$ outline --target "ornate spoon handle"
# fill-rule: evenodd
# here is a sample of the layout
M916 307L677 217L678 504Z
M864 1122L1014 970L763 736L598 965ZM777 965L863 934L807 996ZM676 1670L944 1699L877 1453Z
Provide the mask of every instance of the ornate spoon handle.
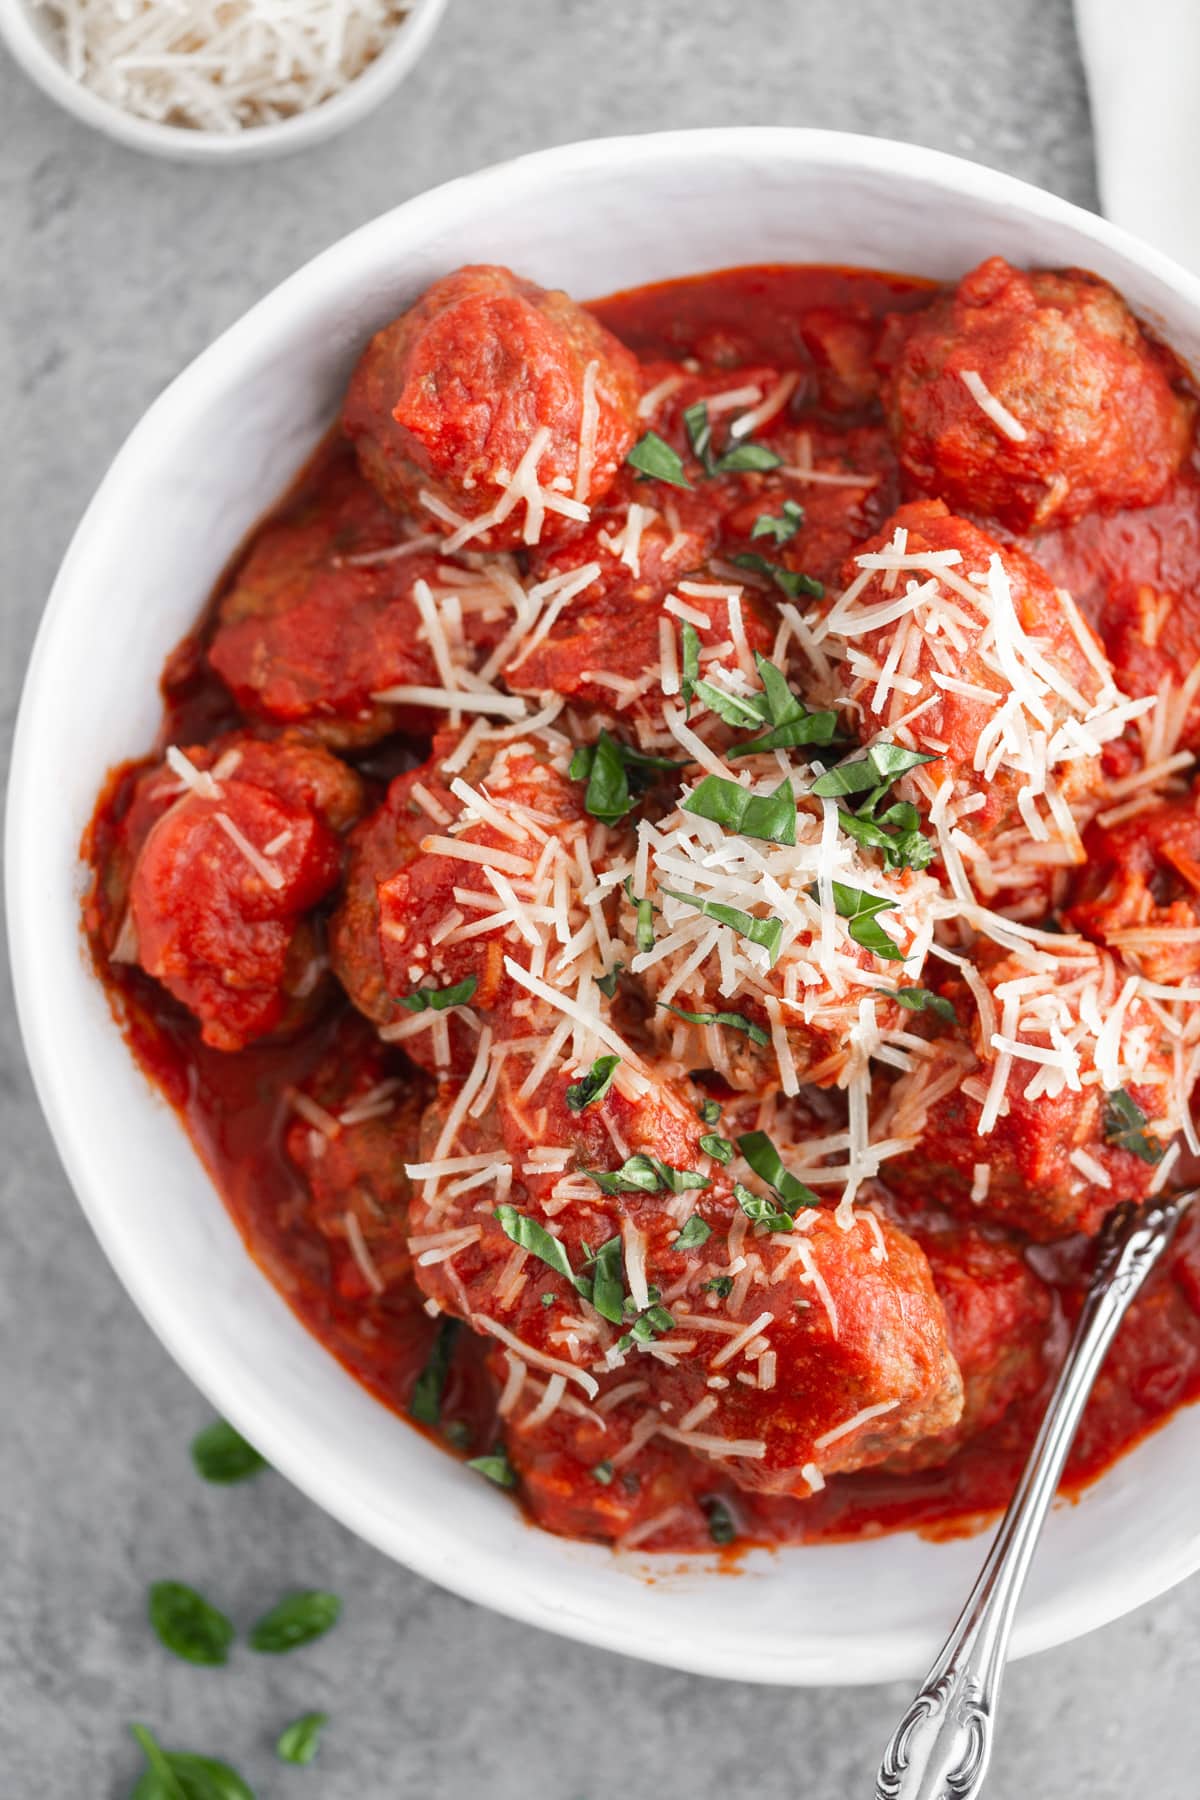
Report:
M1200 1193L1200 1188L1142 1208L1125 1203L1114 1209L1104 1227L1093 1277L1064 1361L1015 1493L971 1593L947 1641L888 1744L877 1779L875 1800L972 1800L981 1792L990 1756L996 1709L1013 1619L1041 1531L1095 1377L1126 1310L1172 1238L1183 1213Z

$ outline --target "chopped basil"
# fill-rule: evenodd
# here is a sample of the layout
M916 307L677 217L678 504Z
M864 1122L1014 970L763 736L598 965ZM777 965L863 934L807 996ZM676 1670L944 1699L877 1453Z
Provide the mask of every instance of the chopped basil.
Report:
M150 1622L161 1643L178 1658L198 1665L216 1666L225 1664L235 1636L235 1628L227 1616L214 1607L189 1585L173 1581L160 1581L151 1585L148 1594L148 1612Z
M767 950L769 965L773 967L780 952L783 928L781 921L777 918L759 919L739 909L666 888L667 895L697 909L701 914L729 927L750 942Z
M846 758L818 778L813 784L812 793L824 797L836 797L869 792L880 786L886 787L913 768L939 759L934 755L913 751L892 742L878 742L865 751Z
M708 1155L723 1164L728 1164L732 1159L734 1147L730 1140L722 1136L714 1134L705 1134L699 1139L700 1148Z
M954 1005L950 1000L927 989L917 986L897 988L891 996L902 1008L914 1011L931 1011L948 1022L955 1023L957 1017Z
M783 459L781 455L765 446L752 442L742 442L718 458L713 470L716 474L770 471L781 466Z
M736 782L711 774L705 776L682 804L682 810L719 824L730 831L749 838L791 846L796 842L796 804L790 781L785 777L769 795L753 794Z
M566 1098L568 1106L573 1113L581 1113L590 1105L602 1099L608 1091L622 1059L619 1055L611 1054L595 1059L589 1072L567 1087Z
M794 694L781 671L757 652L755 659L762 687L760 695L733 696L706 682L697 683L696 694L728 724L739 729L754 729L765 724L771 728L727 752L731 758L781 748L792 748L810 744L828 746L835 738L838 716L832 711L810 713L798 696Z
M594 1270L585 1294L596 1311L613 1324L623 1323L625 1308L625 1293L623 1281L623 1249L620 1235L614 1235L593 1254L587 1257L585 1266Z
M630 1329L618 1341L617 1349L625 1352L635 1344L645 1344L651 1342L656 1335L670 1331L674 1326L674 1318L666 1308L658 1304L652 1304L636 1318Z
M504 1449L499 1449L491 1454L468 1460L467 1466L498 1486L508 1490L515 1489L517 1482L517 1477Z
M610 999L614 998L621 975L624 969L624 964L619 962L602 976L594 978L597 986L604 995Z
M464 1420L454 1420L447 1423L444 1428L444 1434L448 1442L454 1447L461 1450L467 1449L472 1440L472 1432L470 1427ZM550 1296L551 1302L554 1297Z
M684 1224L672 1247L678 1251L684 1251L699 1247L705 1243L711 1235L711 1227L698 1215L692 1215Z
M775 563L755 552L746 552L733 555L730 560L737 566L756 572L768 578L792 600L802 595L818 599L824 596L824 586L822 582L806 574L791 570L784 565Z
M707 1098L700 1102L697 1108L697 1114L702 1123L712 1125L718 1123L721 1117L721 1104L713 1098Z
M253 1626L248 1636L249 1648L263 1654L284 1654L324 1636L338 1622L343 1604L336 1594L319 1590L307 1590L286 1596Z
M767 1134L758 1131L739 1136L737 1141L740 1152L755 1173L771 1187L792 1214L799 1208L819 1204L816 1194L787 1171L775 1146Z
M594 1480L604 1487L611 1484L614 1472L611 1462L607 1459L594 1466L591 1472Z
M895 802L881 815L876 810L893 782L906 772L938 758L889 742L878 742L864 752L857 752L823 774L813 783L813 793L824 798L864 794L866 798L852 813L839 809L839 820L843 830L864 847L883 851L887 868L927 868L936 850L932 842L922 834L920 814L910 801Z
M935 844L920 830L920 814L912 803L904 801L896 802L877 818L872 815L873 802L869 801L853 815L839 808L839 823L845 832L866 848L882 850L887 868L925 869L935 855Z
M706 474L711 476L714 472L714 464L711 451L712 430L707 403L701 399L684 410L683 421L692 453L703 468Z
M686 475L681 457L659 434L650 429L627 453L626 462L645 477L657 479L682 488L690 488L691 484Z
M1166 1150L1156 1137L1144 1132L1149 1118L1124 1088L1106 1093L1103 1130L1106 1142L1115 1147L1128 1151L1150 1166L1161 1162Z
M699 1504L707 1519L710 1538L715 1546L724 1546L734 1541L738 1535L732 1514L724 1501L715 1495L706 1495L700 1499Z
M761 1047L768 1046L770 1039L767 1032L738 1012L701 1013L689 1011L674 1004L659 1002L659 1006L690 1023L703 1026L718 1025L738 1030L748 1036L750 1040Z
M253 1791L237 1773L225 1763L193 1753L163 1750L145 1725L131 1723L130 1729L146 1758L147 1766L131 1794L130 1800L255 1800Z
M581 1171L606 1194L614 1195L626 1192L644 1192L650 1194L666 1191L677 1193L710 1187L710 1182L696 1171L677 1169L644 1153L636 1153L627 1158L619 1170L609 1172L588 1169Z
M416 1380L409 1399L408 1410L413 1419L428 1426L436 1426L440 1421L441 1406L456 1339L460 1329L460 1321L447 1317L440 1321L428 1358Z
M479 979L473 974L457 983L441 989L421 988L400 998L400 1004L416 1013L431 1009L439 1012L454 1007L468 1004L475 994Z
M694 698L699 680L700 652L700 640L695 627L689 622L683 622L681 629L680 665L681 669L681 694L688 712Z
M493 1214L507 1237L567 1280L572 1286L579 1287L582 1280L573 1271L565 1246L534 1219L506 1203L495 1207Z
M654 948L655 938L653 919L657 910L648 898L634 896L632 889L632 877L627 877L624 886L626 895L636 911L636 926L635 941L637 951L643 955Z
M702 1291L711 1292L720 1298L727 1298L733 1289L733 1277L726 1275L718 1275L702 1284Z
M726 723L737 729L755 728L765 717L761 696L744 697L727 692L704 680L696 682L695 692L708 708L715 713Z
M553 1292L543 1292L540 1297L540 1301L543 1307L547 1308L553 1305L556 1297Z
M755 521L750 534L752 540L769 536L775 544L781 545L791 540L803 525L805 515L804 508L793 499L784 499L779 515L761 514Z
M283 1729L276 1742L276 1752L281 1761L294 1765L307 1766L314 1761L318 1747L320 1733L328 1722L328 1714L316 1711L302 1715Z
M895 909L896 901L882 899L834 880L832 888L835 911L846 921L851 939L885 960L904 961L904 953L899 946L879 925L876 914ZM815 884L808 890L815 898L819 891Z
M755 1194L739 1182L734 1184L734 1195L741 1209L752 1222L766 1225L771 1231L786 1231L791 1229L794 1222L791 1214L781 1209L774 1200Z
M595 744L576 748L567 772L573 781L586 781L584 805L588 814L611 825L626 815L652 781L655 772L676 770L684 765L671 759L648 755L611 737L607 731L602 729Z
M252 1477L268 1466L265 1458L227 1421L218 1419L199 1433L191 1443L190 1454L197 1473L204 1479L215 1484L230 1485Z

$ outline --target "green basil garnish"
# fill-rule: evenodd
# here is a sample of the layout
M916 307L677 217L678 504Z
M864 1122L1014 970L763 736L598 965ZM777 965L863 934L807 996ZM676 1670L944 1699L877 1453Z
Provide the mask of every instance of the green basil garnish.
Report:
M891 742L878 742L864 752L852 755L821 775L813 784L812 793L824 797L836 797L869 792L880 786L886 787L915 767L940 759L935 755L917 752Z
M400 998L400 1004L415 1013L432 1009L439 1012L458 1006L468 1004L475 994L479 979L473 974L457 983L441 989L421 988Z
M706 1098L699 1103L697 1110L697 1114L702 1123L713 1125L719 1122L721 1117L721 1104L713 1098Z
M441 1406L456 1340L460 1329L460 1320L447 1317L440 1320L428 1358L415 1382L409 1399L408 1410L413 1419L422 1424L433 1427L440 1423Z
M952 1023L956 1022L957 1017L954 1005L950 1000L919 986L897 988L891 996L902 1008L914 1011L931 1011L948 1022Z
M214 1484L229 1485L251 1478L268 1466L266 1460L233 1426L223 1419L218 1419L199 1433L191 1442L190 1453L195 1469L202 1478Z
M769 795L753 794L736 782L710 774L705 776L682 804L682 810L719 824L731 832L750 838L790 846L795 846L797 809L790 781L785 777Z
M716 474L754 472L766 472L782 466L783 458L776 452L763 445L748 441L738 444L718 458L714 466Z
M726 693L705 680L696 683L696 694L729 725L742 730L768 726L768 730L730 749L728 755L733 758L769 750L810 745L829 746L837 732L837 715L832 711L810 712L792 690L782 672L757 652L755 658L762 689L761 693L749 696L736 696Z
M904 953L896 942L878 925L877 914L896 908L896 901L882 899L834 880L832 888L835 911L846 921L851 939L884 960L904 961ZM817 897L820 889L814 884L809 890L810 895Z
M478 1457L468 1461L467 1466L501 1488L508 1490L515 1489L517 1482L517 1476L504 1449L499 1449L491 1454Z
M810 1207L819 1203L815 1193L786 1170L777 1149L767 1134L758 1131L740 1136L737 1141L740 1152L754 1172L771 1187L792 1214L801 1207Z
M565 1245L534 1219L506 1203L495 1207L493 1214L507 1237L567 1280L572 1286L579 1287L581 1279L574 1274Z
M642 1192L650 1194L668 1191L678 1194L711 1186L710 1182L696 1171L677 1169L644 1153L635 1153L626 1159L620 1169L614 1171L582 1170L583 1174L597 1185L604 1194L615 1195L626 1192Z
M624 963L618 962L601 977L595 977L595 983L602 993L610 1000L614 998L621 975L624 969Z
M726 1166L732 1159L734 1147L730 1140L722 1136L714 1134L705 1134L699 1139L700 1148L707 1154Z
M566 1099L571 1111L578 1114L603 1098L611 1086L615 1073L622 1060L620 1056L614 1054L602 1056L594 1060L589 1072L567 1086Z
M690 488L691 484L686 475L681 457L660 435L650 430L627 453L626 462L644 476L662 481L681 488Z
M739 909L720 903L707 900L675 890L664 889L669 896L693 907L703 915L727 926L749 941L767 950L769 965L773 967L780 952L783 928L781 921L776 918L759 919Z
M715 1495L705 1495L699 1500L699 1504L707 1519L710 1538L715 1546L724 1546L734 1541L738 1535L732 1514L724 1501Z
M314 1761L318 1748L320 1733L328 1722L328 1716L325 1712L314 1711L301 1716L284 1728L276 1741L276 1751L280 1760L293 1765L308 1766Z
M623 1246L619 1233L606 1241L594 1254L587 1257L585 1265L593 1271L586 1296L594 1308L605 1318L615 1324L623 1324L626 1298L623 1277Z
M781 545L791 540L803 525L805 516L804 508L793 499L784 499L779 515L761 514L755 521L750 534L752 540L770 536L776 545Z
M702 1291L712 1292L720 1298L727 1298L733 1289L733 1277L726 1275L718 1275L702 1284Z
M805 574L788 569L785 565L772 562L758 553L745 552L733 555L730 559L734 565L756 572L768 578L790 598L794 599L802 595L818 599L824 596L824 586L822 582Z
M343 1606L339 1596L327 1591L310 1590L296 1592L285 1597L253 1626L248 1637L249 1648L263 1654L284 1654L315 1640L326 1634L338 1621Z
M685 1223L674 1242L672 1248L678 1251L684 1251L699 1247L705 1243L711 1235L711 1227L698 1215L692 1215Z
M606 1459L594 1466L591 1472L594 1480L604 1487L611 1484L614 1472L611 1462Z
M571 780L586 781L584 807L589 815L611 825L626 815L652 781L655 773L676 770L684 765L671 759L646 754L613 738L602 728L595 744L576 748L567 771Z
M1161 1161L1166 1150L1159 1140L1145 1131L1149 1118L1124 1088L1106 1093L1103 1129L1106 1143L1127 1151L1149 1165L1155 1165Z
M769 1034L739 1012L698 1013L690 1011L670 1003L658 1002L659 1006L687 1022L701 1026L716 1025L729 1027L745 1034L757 1045L764 1047L770 1043Z
M695 695L699 678L700 656L700 639L695 627L689 622L683 622L681 629L680 665L681 669L681 695L685 704L685 710L690 716L690 708Z
M741 1209L752 1222L766 1225L771 1231L786 1231L792 1228L794 1221L791 1214L781 1208L775 1200L755 1194L741 1183L734 1183L734 1195Z

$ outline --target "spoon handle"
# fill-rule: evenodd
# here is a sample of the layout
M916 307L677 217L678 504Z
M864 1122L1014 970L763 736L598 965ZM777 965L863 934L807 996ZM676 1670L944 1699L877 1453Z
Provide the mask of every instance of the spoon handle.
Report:
M1014 1495L971 1593L947 1641L888 1744L877 1779L875 1800L972 1800L981 1792L990 1757L997 1704L1013 1619L1041 1531L1095 1377L1128 1306L1170 1242L1181 1217L1200 1189L1142 1207L1124 1203L1111 1212L1100 1239L1095 1269L1068 1351Z

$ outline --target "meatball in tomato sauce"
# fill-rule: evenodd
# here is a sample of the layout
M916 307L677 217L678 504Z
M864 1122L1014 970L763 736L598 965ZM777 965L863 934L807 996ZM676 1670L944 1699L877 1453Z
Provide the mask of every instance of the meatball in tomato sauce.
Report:
M356 446L363 470L389 506L420 511L435 530L470 523L470 539L477 548L506 549L563 535L606 493L636 436L637 359L583 308L560 292L546 290L500 267L466 267L434 284L411 308L372 338L353 375L343 410L344 428Z

